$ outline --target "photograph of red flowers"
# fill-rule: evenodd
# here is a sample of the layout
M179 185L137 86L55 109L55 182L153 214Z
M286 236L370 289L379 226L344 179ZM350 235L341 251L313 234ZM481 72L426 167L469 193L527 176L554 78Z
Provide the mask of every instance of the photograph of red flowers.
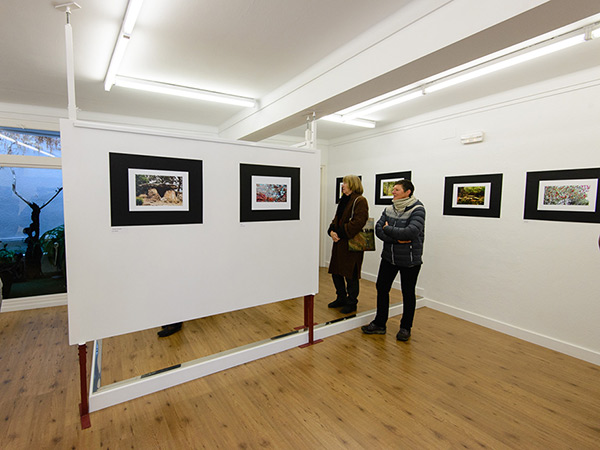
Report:
M531 172L527 172L524 219L576 222L600 223L600 201L599 188L600 168L587 168L583 169L575 169Z
M252 194L253 201L250 208L254 211L259 210L287 210L291 209L292 179L289 177L263 176L253 175L251 180Z
M291 167L247 164L240 164L240 222L247 222L289 220L299 220L300 206L300 167Z

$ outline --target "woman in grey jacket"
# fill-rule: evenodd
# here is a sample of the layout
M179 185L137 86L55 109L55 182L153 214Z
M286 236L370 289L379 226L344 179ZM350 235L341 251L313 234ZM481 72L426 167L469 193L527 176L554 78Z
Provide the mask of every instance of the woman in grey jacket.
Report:
M389 316L389 293L397 273L400 272L403 301L403 313L400 325L400 329L396 338L404 342L410 338L416 303L416 282L422 263L425 222L425 210L423 204L413 196L414 186L410 180L399 180L393 188L393 204L385 209L376 226L376 234L384 243L376 286L377 290L377 313L375 318L369 325L361 327L364 334L386 334L386 323Z

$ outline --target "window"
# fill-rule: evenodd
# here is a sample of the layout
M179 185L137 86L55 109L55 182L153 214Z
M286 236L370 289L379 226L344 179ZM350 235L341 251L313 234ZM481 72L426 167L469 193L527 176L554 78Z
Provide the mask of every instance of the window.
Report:
M66 293L66 279L63 202L62 191L62 175L60 167L60 135L56 132L0 128L0 276L3 285L2 291L4 299L62 293Z
M60 144L60 137L59 132L32 130L26 130L11 128L0 127L0 155L42 156L43 157L61 157Z

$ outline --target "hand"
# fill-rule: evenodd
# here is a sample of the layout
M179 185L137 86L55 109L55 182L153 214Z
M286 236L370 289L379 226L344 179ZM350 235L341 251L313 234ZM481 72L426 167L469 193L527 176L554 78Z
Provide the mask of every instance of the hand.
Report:
M335 231L332 231L330 234L331 237L334 242L338 242L340 239L338 235Z
M397 242L401 244L411 243L411 240L398 240Z

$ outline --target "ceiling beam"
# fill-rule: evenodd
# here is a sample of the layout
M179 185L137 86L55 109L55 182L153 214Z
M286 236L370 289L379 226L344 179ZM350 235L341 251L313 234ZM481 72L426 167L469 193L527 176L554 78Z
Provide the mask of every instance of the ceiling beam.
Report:
M473 7L473 3L465 0L453 0L428 13L402 29L361 52L304 83L299 78L297 87L291 86L264 98L256 109L249 113L243 113L226 122L220 129L220 134L223 138L259 141L306 124L306 116L314 112L317 118L327 115L489 54L600 13L600 3L596 0L558 0L542 1L500 0L500 9L489 8L490 2L480 2L486 6L485 14ZM463 23L459 28L450 24Z

